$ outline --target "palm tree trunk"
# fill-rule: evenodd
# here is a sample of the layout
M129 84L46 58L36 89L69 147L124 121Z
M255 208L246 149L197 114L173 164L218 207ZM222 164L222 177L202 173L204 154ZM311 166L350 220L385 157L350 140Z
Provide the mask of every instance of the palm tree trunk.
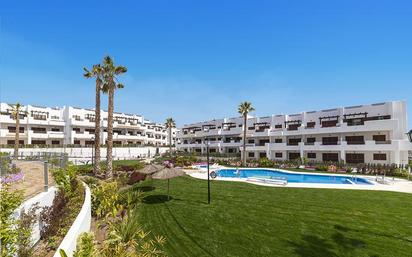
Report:
M19 110L17 110L16 121L16 128L15 137L14 154L14 159L18 160L18 155L19 141L20 125L20 117Z
M171 125L168 129L169 135L169 153L171 157L172 155L172 136Z
M247 113L244 114L244 118L243 135L243 157L242 155L243 159L243 166L246 166L246 137L247 121Z
M95 175L100 173L100 125L101 119L100 115L101 109L100 96L101 86L99 81L96 81L96 92L95 101L96 99L95 108L95 139L94 146L95 150L94 161L94 173Z
M109 89L108 111L108 127L107 134L108 132L107 143L107 171L106 176L107 178L111 178L113 174L113 159L112 155L113 141L113 124L114 94L114 87L112 84Z

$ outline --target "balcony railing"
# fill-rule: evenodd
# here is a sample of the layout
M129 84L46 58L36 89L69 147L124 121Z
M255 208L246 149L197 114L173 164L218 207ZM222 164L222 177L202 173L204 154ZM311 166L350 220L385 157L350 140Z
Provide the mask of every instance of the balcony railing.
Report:
M365 141L346 141L347 143L347 145L364 145L365 143Z
M391 144L391 140L387 140L385 141L375 141L375 144Z

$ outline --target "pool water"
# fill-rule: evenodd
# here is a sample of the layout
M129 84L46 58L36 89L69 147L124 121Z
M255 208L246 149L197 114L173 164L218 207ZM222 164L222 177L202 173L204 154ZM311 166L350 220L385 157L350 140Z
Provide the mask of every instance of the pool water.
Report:
M276 170L262 169L221 169L216 172L219 177L244 178L255 177L271 179L286 179L290 183L312 183L335 184L347 184L368 185L372 185L374 184L363 178L348 176L322 175L311 174L303 173L290 173Z

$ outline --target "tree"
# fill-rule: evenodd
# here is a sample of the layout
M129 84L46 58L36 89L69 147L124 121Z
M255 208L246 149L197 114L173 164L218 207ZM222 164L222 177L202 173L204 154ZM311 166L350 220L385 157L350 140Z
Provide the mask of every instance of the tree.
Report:
M108 94L108 126L107 131L108 135L107 142L107 170L106 177L111 179L113 172L113 158L112 154L113 142L113 123L114 101L114 93L116 89L120 89L124 87L124 85L118 82L118 76L123 74L127 72L127 68L120 65L115 67L113 59L109 56L105 56L103 62L103 76L104 80L103 87L103 92Z
M172 127L173 129L176 125L174 120L172 119L174 118L167 118L165 124L166 128L168 129L169 145L169 153L171 156L172 152Z
M94 78L96 82L95 83L95 131L94 148L95 152L94 159L94 166L93 170L94 174L100 174L100 137L101 139L100 133L101 127L100 129L101 118L100 113L101 115L101 103L100 99L103 82L103 67L99 64L95 64L97 65L93 65L92 69L88 70L87 68L83 68L84 72L83 76L86 78Z
M244 119L243 130L243 149L242 160L244 167L246 164L246 139L247 123L247 119L248 113L249 113L255 110L250 102L246 102L246 101L240 104L238 108L238 112L242 115Z
M16 104L12 106L11 115L12 117L15 121L16 131L15 129L15 134L14 153L14 159L17 159L18 157L19 142L20 124L20 117L22 113L25 114L25 112L22 112L21 109L22 107L20 103L16 103Z

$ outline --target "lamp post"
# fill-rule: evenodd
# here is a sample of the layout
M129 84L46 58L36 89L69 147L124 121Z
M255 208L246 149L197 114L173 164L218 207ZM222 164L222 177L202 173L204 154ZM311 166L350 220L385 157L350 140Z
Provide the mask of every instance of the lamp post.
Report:
M92 158L91 162L93 167L94 167L94 149L95 145L93 143L92 145ZM96 138L92 137L92 141L96 140L94 139Z

